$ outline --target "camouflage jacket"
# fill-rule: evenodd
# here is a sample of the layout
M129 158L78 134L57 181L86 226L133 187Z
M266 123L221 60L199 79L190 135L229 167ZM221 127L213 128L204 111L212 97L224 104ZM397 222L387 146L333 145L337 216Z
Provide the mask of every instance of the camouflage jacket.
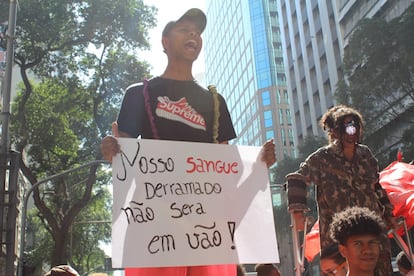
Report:
M332 241L329 236L329 225L333 214L351 206L357 206L366 207L376 212L384 218L387 223L387 217L391 217L393 208L384 189L379 185L379 170L377 161L368 147L359 143L356 147L356 151L352 162L346 159L340 146L336 143L332 143L319 149L310 155L300 166L299 170L293 173L287 175L288 187L288 202L290 210L302 210L306 208L306 190L307 186L314 184L318 209L321 244L322 249L328 246Z

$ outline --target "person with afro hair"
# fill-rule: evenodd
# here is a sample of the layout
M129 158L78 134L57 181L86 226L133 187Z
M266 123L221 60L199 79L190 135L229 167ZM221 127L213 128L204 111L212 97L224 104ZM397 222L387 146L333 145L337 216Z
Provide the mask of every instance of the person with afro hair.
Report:
M304 230L304 214L308 209L307 205L308 187L315 185L315 197L317 204L321 252L334 243L329 235L328 229L333 215L349 207L355 206L366 207L373 211L383 219L389 228L397 228L396 219L393 215L393 207L386 192L379 183L379 169L378 162L368 146L361 143L364 125L363 117L360 112L351 107L343 105L339 105L331 108L321 116L320 123L329 140L329 144L321 147L309 155L296 172L289 173L286 177L287 185L288 208L292 216L293 224L298 232ZM378 264L382 266L380 276L388 276L392 273L390 241L383 238L384 244L380 259L384 260Z
M380 217L374 212L367 208L354 206L343 211L335 214L332 219L329 230L331 238L338 244L338 248L341 254L346 260L348 267L348 272L347 276L375 276L379 274L376 269L380 254L381 246L381 238L385 231L385 225Z

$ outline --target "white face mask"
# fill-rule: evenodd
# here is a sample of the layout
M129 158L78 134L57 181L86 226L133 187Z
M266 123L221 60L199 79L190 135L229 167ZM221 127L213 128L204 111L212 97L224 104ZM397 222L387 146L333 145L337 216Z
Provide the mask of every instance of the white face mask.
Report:
M357 124L353 121L351 121L349 122L344 125L345 129L345 133L346 133L351 136L356 134L357 130L355 125Z
M351 125L352 126L347 126L345 131L348 135L352 135L351 136L356 134L356 129L355 127Z

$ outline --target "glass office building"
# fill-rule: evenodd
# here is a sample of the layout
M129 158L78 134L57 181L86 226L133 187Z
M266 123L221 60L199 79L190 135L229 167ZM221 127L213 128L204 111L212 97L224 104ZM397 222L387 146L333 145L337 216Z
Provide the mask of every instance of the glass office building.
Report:
M287 0L277 0L278 15L281 20L280 30L284 48L287 84L288 88L295 131L299 144L307 136L323 136L322 130L318 123L322 115L337 102L334 96L338 81L344 78L342 70L342 58L350 36L362 18L382 17L388 20L402 14L414 0L368 0L364 1L346 0L321 1L315 0L303 1Z
M289 100L284 71L283 55L277 11L276 0L271 1L253 0L206 0L206 11L208 23L204 34L204 44L206 72L205 76L207 84L215 84L218 90L226 99L235 127L238 137L233 143L240 145L252 145L259 146L271 137L275 139L278 161L288 156L296 157L295 146L296 144L289 104Z

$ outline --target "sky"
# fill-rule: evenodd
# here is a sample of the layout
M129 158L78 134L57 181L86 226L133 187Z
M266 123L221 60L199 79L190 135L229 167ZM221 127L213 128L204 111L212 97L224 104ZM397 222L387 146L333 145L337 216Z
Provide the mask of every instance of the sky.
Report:
M184 14L189 8L199 8L205 12L205 0L143 0L146 5L154 6L158 8L158 13L156 17L157 21L157 26L154 28L149 30L149 40L151 47L151 51L144 51L141 58L147 61L153 68L151 71L152 75L157 76L161 75L163 73L167 63L167 59L161 44L161 34L163 29L168 22L172 20L176 20ZM193 75L204 72L204 55L202 51L193 65Z

